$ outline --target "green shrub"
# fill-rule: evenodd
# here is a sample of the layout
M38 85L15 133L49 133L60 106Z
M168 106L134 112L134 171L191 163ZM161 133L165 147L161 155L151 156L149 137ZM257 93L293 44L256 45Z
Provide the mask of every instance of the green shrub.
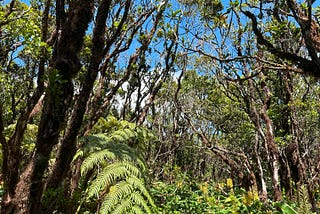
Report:
M150 192L157 206L153 211L153 213L169 214L185 214L189 213L196 214L208 213L221 214L258 214L279 213L286 214L297 213L294 209L295 205L284 203L273 203L271 202L263 203L259 200L258 193L252 190L247 191L241 188L234 187L231 179L228 179L223 182L219 183L198 182L195 180L190 178L184 174L177 174L177 170L173 170L175 173L175 180L170 184L159 181L158 182L154 182Z

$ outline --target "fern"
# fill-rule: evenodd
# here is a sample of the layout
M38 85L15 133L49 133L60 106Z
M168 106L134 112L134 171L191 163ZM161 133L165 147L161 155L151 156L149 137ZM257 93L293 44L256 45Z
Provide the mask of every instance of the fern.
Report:
M118 214L127 213L127 212L133 205L131 200L129 199L131 198L128 198L125 200L110 213L114 214ZM101 212L102 208L100 211L100 213L108 213L106 212Z
M143 183L141 183L141 180L139 178L135 177L128 177L127 180L127 182L141 191L141 195L142 194L145 196L152 206L156 206L155 205L153 201L151 196Z
M145 212L138 206L133 206L132 208L132 212L138 214L144 214Z
M118 163L111 164L103 169L103 171L97 175L96 179L93 180L89 188L88 192L88 196L90 197L94 195L96 195L106 187L110 186L115 182L120 179L125 178L132 175L133 174L139 176L140 174L140 170L134 166L129 163L122 162L118 162Z
M96 152L92 152L84 161L82 165L81 172L83 174L87 173L90 170L94 168L94 167L102 164L109 160L118 160L136 163L141 169L145 170L145 164L141 157L135 150L131 148L127 145L122 143L113 143L109 142L102 145L105 147L102 151L100 147L100 149L96 149ZM76 156L80 156L78 155L85 153L80 150ZM101 141L103 141L103 138L100 138Z
M93 153L90 155L83 161L81 169L81 174L83 175L87 173L90 170L106 161L108 159L115 159L116 157L115 153L112 152L107 149Z
M84 177L90 177L88 186L86 190L86 199L89 200L94 197L101 199L101 203L99 213L151 213L149 206L155 206L153 201L144 183L144 174L146 167L141 154L137 153L136 151L125 143L134 141L138 139L138 141L142 140L142 135L147 135L147 131L141 128L136 127L136 125L125 121L118 121L113 117L106 119L100 119L94 130L95 134L81 138L80 141L84 146L77 153L74 158L84 157L81 167L81 175ZM103 132L99 134L98 129Z
M131 185L124 181L120 182L116 185L111 187L110 190L109 194L106 196L101 208L100 211L103 211L103 213L108 213L112 211L119 203L119 202L123 202L124 197L125 198L133 192L133 188Z
M110 192L105 199L101 207L100 212L101 213L127 213L131 210L135 213L151 213L150 207L149 207L148 203L152 203L153 205L153 201L148 201L143 197L139 191L134 191L134 187L132 187L129 183L125 182L121 182L114 186L110 189ZM135 209L132 208L135 207Z
M142 195L138 192L134 192L131 195L132 202L133 201L137 204L144 208L147 213L151 213L151 211L147 203L144 199Z
M306 185L300 185L296 193L296 197L297 211L299 213L312 213L311 208L312 210L312 207L309 201L309 197L307 189L305 186Z

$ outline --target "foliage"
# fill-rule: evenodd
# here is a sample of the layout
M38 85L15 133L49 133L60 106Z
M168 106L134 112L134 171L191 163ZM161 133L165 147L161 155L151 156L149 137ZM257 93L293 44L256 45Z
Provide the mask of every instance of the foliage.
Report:
M118 121L113 117L109 117L108 120L100 119L100 122L94 127L94 132L101 130L103 133L86 136L80 140L86 145L76 154L75 159L84 157L81 167L81 174L85 179L89 180L89 184L85 191L85 197L77 210L84 212L86 209L86 203L89 204L94 199L100 201L95 207L98 207L100 213L128 213L129 211L133 213L151 213L150 205L154 206L153 201L145 185L145 180L144 175L146 170L144 162L140 154L126 144L138 137L138 129L143 129L137 127L133 124L125 121Z
M320 57L320 6L315 2L291 0L283 1L232 0L228 2L219 0L166 0L144 1L123 0L117 1L99 0L56 1L44 0L5 0L0 3L0 139L2 152L0 158L2 169L0 185L3 192L1 206L3 213L36 213L38 208L54 212L75 211L78 206L78 212L127 213L310 213L319 208L320 116ZM153 182L152 195L148 191L149 178ZM151 195L159 206L155 208Z
M1 52L0 59L0 89L3 93L0 99L6 110L3 114L5 125L15 124L18 115L23 109L25 107L27 98L32 94L32 89L36 87L34 81L38 72L36 68L37 63L33 61L41 58L48 58L50 55L44 55L42 49L48 49L48 53L51 51L47 43L41 41L41 13L31 6L23 2L15 1L14 6L9 14L10 8L9 4L4 6L0 5L0 23L1 27L0 36L0 48Z
M154 213L199 213L213 213L217 214L240 213L264 214L269 213L275 213L292 214L296 212L290 205L284 202L273 204L271 201L265 204L259 200L257 193L253 190L246 190L233 186L232 180L228 179L221 183L203 182L199 182L186 176L184 174L180 174L181 177L175 180L171 184L160 182L154 182L152 186L151 193L154 198L158 208L154 210ZM282 211L281 212L277 211L279 207Z
M294 199L296 206L297 213L312 213L312 207L309 201L308 191L305 185L300 185L302 186L299 186L297 191L296 192L296 197L295 195Z
M282 213L287 214L297 214L299 213L295 211L291 206L286 203L281 204L280 206Z
M31 157L32 152L35 146L35 140L37 135L38 127L36 124L28 124L26 128L25 134L22 142L21 149L22 154L24 158L24 160L23 164L25 164L27 160ZM8 126L7 126L5 130L4 131L5 136L7 139L12 135L15 128L16 124L12 124ZM2 158L0 158L1 163L2 165Z

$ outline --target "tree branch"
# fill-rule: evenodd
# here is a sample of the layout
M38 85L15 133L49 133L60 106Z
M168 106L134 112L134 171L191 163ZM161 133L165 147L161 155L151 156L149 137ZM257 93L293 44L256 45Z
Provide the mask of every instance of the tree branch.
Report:
M267 51L282 59L291 61L291 62L296 64L299 68L303 70L305 74L308 74L316 77L320 77L320 68L315 62L299 56L298 55L283 51L278 48L274 47L272 43L271 43L266 39L264 37L262 33L259 29L257 20L254 14L248 11L242 11L247 17L251 19L252 23L253 32L254 32L257 38L257 42L261 45L267 48Z

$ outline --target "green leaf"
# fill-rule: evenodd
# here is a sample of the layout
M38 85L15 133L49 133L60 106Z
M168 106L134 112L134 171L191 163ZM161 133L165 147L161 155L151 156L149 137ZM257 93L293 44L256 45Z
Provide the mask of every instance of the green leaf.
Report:
M292 207L285 203L286 204L281 205L281 210L282 210L284 214L298 214Z

